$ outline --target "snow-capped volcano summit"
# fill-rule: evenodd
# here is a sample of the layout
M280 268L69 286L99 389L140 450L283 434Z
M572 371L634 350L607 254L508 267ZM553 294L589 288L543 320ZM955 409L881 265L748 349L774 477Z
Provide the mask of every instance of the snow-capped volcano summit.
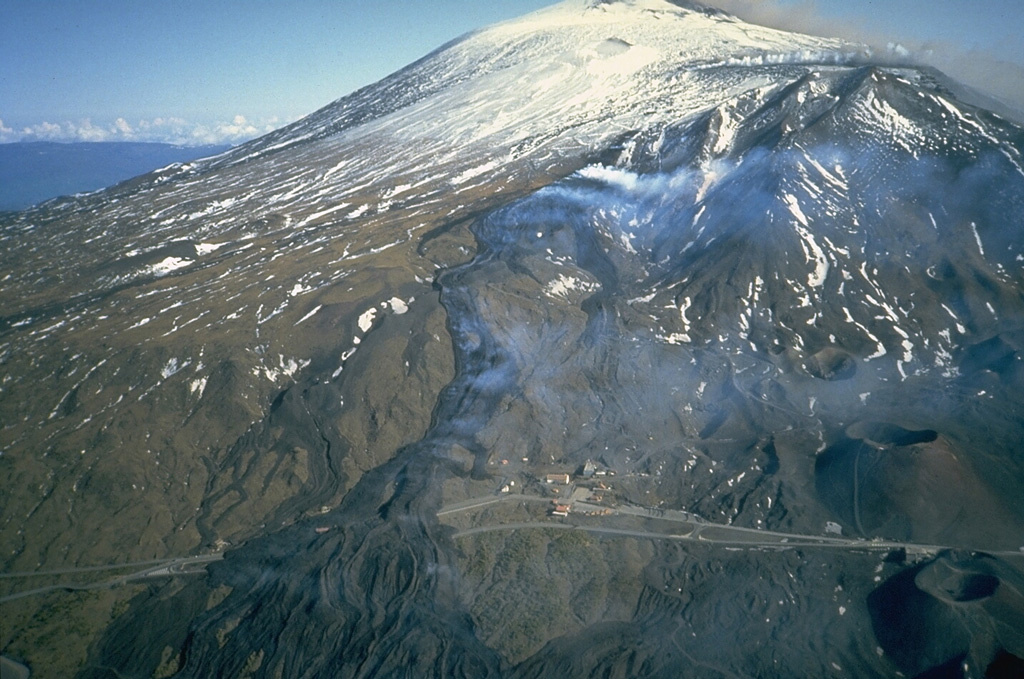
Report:
M754 91L764 97L817 65L845 61L857 49L840 42L782 32L746 24L724 14L685 9L668 2L596 3L571 1L465 36L384 80L341 99L298 122L210 160L160 170L155 183L173 190L135 192L145 207L122 203L118 209L131 216L130 245L119 251L117 231L99 223L85 243L84 257L123 256L142 248L155 249L165 238L171 220L192 237L215 237L239 225L231 213L261 218L275 213L302 225L315 225L344 215L373 213L395 204L395 198L427 201L439 191L413 191L435 176L458 192L509 174L509 169L570 167L616 143L622 136L682 121ZM208 204L202 211L175 216L181 193L201 182ZM21 253L10 260L24 263L31 278L42 266ZM68 251L66 279L86 271ZM779 78L774 65L798 65ZM362 195L383 196L383 200L364 205ZM223 211L224 219L209 220L204 217ZM245 164L240 178L231 167ZM150 213L160 217L158 224L148 223Z
M277 149L284 145L365 126L371 114L374 124L363 132L382 128L409 136L442 137L461 144L472 141L509 144L551 132L553 118L571 133L564 135L570 141L598 143L610 134L598 129L614 110L617 127L677 119L726 95L720 88L680 87L679 79L689 70L732 64L771 63L841 63L860 53L862 48L845 42L788 33L748 24L721 12L656 0L601 2L567 0L549 8L469 34L377 84L342 99L290 127L250 144L246 149ZM246 157L240 150L230 157Z
M856 45L758 27L693 3L569 0L548 9L477 31L279 131L213 158L167 168L99 193L49 203L0 220L0 471L5 479L0 537L5 571L59 573L106 564L161 561L137 577L170 579L144 591L116 589L79 616L52 616L53 600L18 597L11 652L38 664L66 658L82 676L811 676L915 676L940 667L979 677L1024 663L1021 548L1024 420L1024 131L996 116L956 101L934 73L876 63ZM86 628L88 643L53 654L45 639L67 639L63 624ZM206 577L182 578L198 554L215 561ZM583 469L566 498L549 482Z

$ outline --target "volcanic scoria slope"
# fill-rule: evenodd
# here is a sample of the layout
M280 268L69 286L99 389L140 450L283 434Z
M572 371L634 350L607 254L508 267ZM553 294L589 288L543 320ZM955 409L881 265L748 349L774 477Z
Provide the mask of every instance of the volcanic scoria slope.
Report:
M99 193L51 202L2 218L0 351L2 651L44 677L671 677L1018 676L1024 661L1024 363L1024 131L1003 119L955 100L937 72L877 63L858 46L748 25L729 15L679 2L569 0L544 11L474 33L284 129L207 160L167 168ZM558 496L560 474L572 474L572 498Z

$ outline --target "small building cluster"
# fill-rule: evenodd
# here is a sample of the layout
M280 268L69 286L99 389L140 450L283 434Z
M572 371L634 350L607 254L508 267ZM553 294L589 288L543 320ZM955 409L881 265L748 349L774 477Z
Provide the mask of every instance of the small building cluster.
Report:
M552 501L552 505L548 513L552 516L567 517L571 510L571 504L562 503L556 500L557 501Z
M614 494L607 480L616 474L590 459L572 471L544 466L534 470L519 468L516 461L494 456L488 464L507 468L502 470L504 477L496 489L497 494L506 495L517 492L528 493L530 488L551 499L546 514L551 517L567 517L570 512L588 516L603 515L612 511L593 506L597 504L614 504ZM512 478L513 474L520 476L520 488ZM524 457L521 462L528 463L530 459Z

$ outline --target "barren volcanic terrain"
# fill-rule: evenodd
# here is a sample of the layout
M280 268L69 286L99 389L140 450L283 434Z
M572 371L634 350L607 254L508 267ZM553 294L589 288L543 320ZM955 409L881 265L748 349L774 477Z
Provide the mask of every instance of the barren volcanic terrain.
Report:
M464 36L397 73L276 132L214 157L166 168L101 192L0 216L0 550L1 652L39 677L630 677L1021 676L1024 656L1024 129L956 99L941 73L875 61L860 46L753 26L716 10L668 0L567 0L549 9Z

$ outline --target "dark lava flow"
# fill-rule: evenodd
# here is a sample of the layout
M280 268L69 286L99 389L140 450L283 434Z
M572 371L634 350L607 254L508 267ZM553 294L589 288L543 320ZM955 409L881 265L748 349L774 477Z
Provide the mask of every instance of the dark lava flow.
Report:
M441 394L426 438L397 452L393 460L365 474L337 508L315 520L315 526L331 526L330 533L316 534L313 521L304 521L228 552L223 562L211 568L209 582L187 587L168 601L159 592L140 596L123 623L110 631L91 665L80 677L151 677L162 647L183 644L179 677L237 676L254 667L269 675L282 670L285 676L381 677L408 673L471 678L499 675L502 659L477 639L469 616L456 595L454 546L437 520L441 483L451 475L467 473L457 455L459 447L475 456L470 474L480 469L488 454L474 437L512 385L517 368L477 318L472 297L462 285L463 274L496 255L484 243L476 260L440 275L438 285L456 348L457 377ZM289 424L314 436L309 420L319 420L312 409L338 400L309 397L310 391L330 389L329 385L306 386L301 417ZM205 613L186 603L205 597L194 592L225 585L234 589L222 603ZM165 635L141 647L135 630L158 618ZM330 445L309 446L328 459ZM260 437L248 437L243 445L259 445ZM315 507L317 497L304 502Z
M857 118L846 118L849 99L870 95L912 111L919 94L908 83L869 71L794 86L764 110L747 111L719 178L698 169L715 143L708 118L637 143L630 160L561 182L476 222L477 256L435 279L455 350L455 378L439 395L428 434L365 474L335 509L231 549L204 581L141 594L97 647L83 677L151 677L160 665L182 677L595 676L819 677L842 671L856 677L944 671L955 677L965 657L976 667L1012 668L1019 659L1020 575L1016 567L974 553L909 565L868 552L728 551L710 545L631 542L641 566L628 582L608 540L587 554L608 568L593 597L629 599L628 613L579 619L512 661L481 640L480 626L502 627L479 610L450 530L437 522L444 481L460 476L485 477L489 455L574 466L591 457L622 472L615 482L626 501L691 509L713 521L815 534L837 519L848 534L977 548L1019 547L1021 406L1024 309L1018 253L1024 186L1015 165L976 139L960 140L973 150L939 159L857 136ZM326 479L324 492L293 500L288 512L313 509L344 481L336 458L345 453L327 426L344 385L314 369L281 398L263 431L301 427L289 443L310 449ZM801 109L807 92L819 97L822 86L838 93L828 112ZM556 604L583 599L584 584L569 579ZM273 437L253 434L244 445L273 455ZM643 175L624 169L658 162L659 174ZM901 636L907 625L917 625L918 637ZM949 337L962 324L955 352Z

